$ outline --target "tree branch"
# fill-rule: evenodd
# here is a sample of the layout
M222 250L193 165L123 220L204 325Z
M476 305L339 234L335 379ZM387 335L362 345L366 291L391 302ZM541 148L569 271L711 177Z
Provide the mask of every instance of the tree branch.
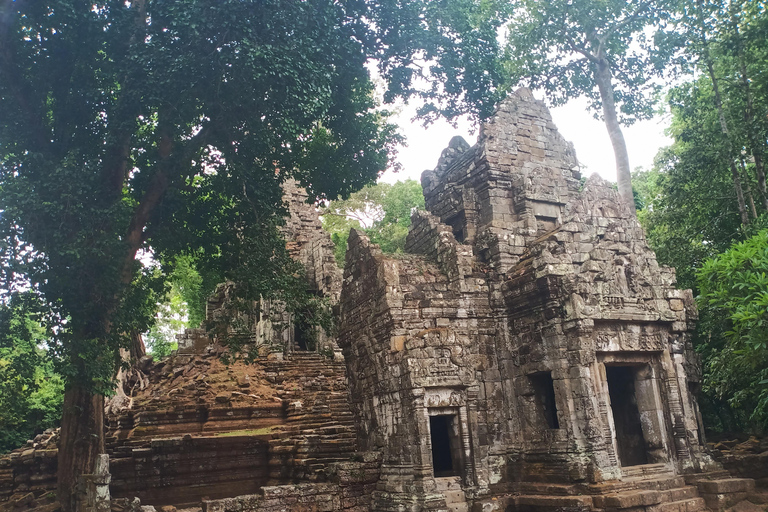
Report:
M575 53L581 54L585 58L594 63L597 63L598 59L597 57L587 50L583 44L577 44L571 35L564 29L565 21L564 19L562 33L566 39L566 42L571 50Z
M599 58L602 54L600 53L604 50L608 40L612 35L625 26L638 18L641 13L648 7L649 7L651 2L647 1L639 3L633 13L624 19L612 26L601 36L597 37L599 43L597 55Z
M205 145L211 130L208 126L204 126L198 133L187 141L179 149L168 133L162 133L158 142L158 152L161 159L156 166L156 170L130 222L125 238L128 248L122 268L121 279L123 284L129 284L133 277L133 265L137 252L146 241L149 235L146 229L147 225L166 192L180 175L174 175L172 171L186 168L196 152Z
M140 112L140 104L132 102L126 106L131 88L127 74L121 81L121 92L113 113L113 118L109 122L119 127L112 143L107 149L103 173L107 193L103 195L108 200L119 196L122 192L122 188L129 174L128 166L131 148L130 143L133 131L127 124L136 118ZM131 47L138 43L143 43L146 30L146 0L137 0L131 4L136 10L134 25L125 47L125 54L129 52Z

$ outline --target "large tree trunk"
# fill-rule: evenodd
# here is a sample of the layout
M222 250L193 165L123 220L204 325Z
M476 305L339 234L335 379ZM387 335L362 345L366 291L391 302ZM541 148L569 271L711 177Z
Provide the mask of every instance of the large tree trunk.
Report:
M93 394L82 386L70 385L65 392L60 439L58 449L58 482L57 493L63 512L72 512L76 511L77 488L78 480L81 475L93 473L97 456L104 452L104 400L102 396Z
M631 181L631 172L626 145L617 115L611 79L610 63L604 58L600 58L597 62L593 64L594 76L600 93L604 120L613 148L616 162L618 190L620 195L632 213L636 214L634 198Z
M135 361L139 360L146 355L146 346L143 340L142 334L134 329L131 332L131 341L130 358Z

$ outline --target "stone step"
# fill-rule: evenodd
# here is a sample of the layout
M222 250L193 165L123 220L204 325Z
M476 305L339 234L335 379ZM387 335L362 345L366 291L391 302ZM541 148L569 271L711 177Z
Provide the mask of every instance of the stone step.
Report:
M629 490L620 493L612 494L605 496L593 496L593 502L596 507L605 509L609 511L651 506L660 504L663 500L662 493L656 490Z
M758 505L768 505L768 491L760 489L754 490L756 491L748 493L747 499L752 503Z
M636 489L621 492L604 496L594 496L593 501L596 507L615 510L627 509L641 507L648 507L661 504L677 502L692 499L698 497L697 489L692 486L684 486L684 487L662 490Z
M522 482L520 485L520 491L522 494L543 495L565 496L569 495L580 494L579 490L576 486L569 484L559 484L535 482Z
M717 470L708 472L689 474L684 476L685 480L688 485L694 485L703 480L714 480L730 478L730 473L726 470Z
M754 493L755 483L753 479L743 478L724 478L726 479L708 480L702 480L697 483L698 489L700 494L705 501L708 508L714 511L722 511L746 499L750 494Z
M302 422L290 423L289 426L297 426L299 431L316 430L331 427L340 427L349 432L354 432L354 422L340 421L326 420L328 421Z
M685 479L681 476L669 475L660 476L638 479L624 479L625 482L629 483L638 488L648 490L665 490L685 487L686 485Z
M513 498L516 509L541 509L542 511L555 509L588 510L593 508L592 496L558 496L536 495L520 495Z
M707 494L727 494L741 492L749 492L754 491L755 483L753 479L741 478L727 478L723 479L698 481L697 485L700 492Z
M643 477L662 474L671 472L667 464L663 463L657 463L655 464L647 464L632 466L626 466L621 468L622 474L624 478L634 478Z
M312 430L317 430L329 427L341 427L346 431L353 434L355 433L354 423L350 422L325 421L323 422L315 422L311 423L305 422L290 425L298 427L295 432L306 432Z
M446 504L450 505L456 503L466 503L466 497L464 491L460 490L452 490L442 491L445 498Z
M704 499L700 497L693 498L665 503L661 504L658 508L653 510L653 512L702 512L707 510L707 506Z
M684 487L672 489L667 490L662 492L663 498L663 502L671 502L684 500L699 497L697 487L688 485Z

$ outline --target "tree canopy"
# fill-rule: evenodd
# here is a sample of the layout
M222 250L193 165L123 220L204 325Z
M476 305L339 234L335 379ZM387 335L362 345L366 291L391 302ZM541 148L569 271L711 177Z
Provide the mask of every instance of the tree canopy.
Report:
M705 263L698 273L700 292L700 304L709 338L701 347L705 356L704 391L716 403L725 403L732 412L731 417L741 423L740 429L764 430L768 425L768 230L763 229L743 242L734 245L723 253ZM714 426L731 430L737 426L714 416L718 421Z
M550 101L557 105L576 97L587 97L594 112L601 115L606 125L616 158L618 189L626 203L634 210L629 161L621 125L652 117L655 93L661 87L652 78L658 75L669 52L661 52L653 44L653 33L661 27L670 15L670 2L663 0L644 0L639 2L579 0L557 0L546 2L525 0L512 6L512 20L509 26L506 70L511 83L523 82L535 89L542 88Z
M753 343L746 343L743 335L732 335L741 323L733 315L740 301L759 307L759 295L744 299L746 289L765 289L764 284L749 273L761 272L759 248L765 237L757 234L767 225L768 213L763 163L768 142L768 84L764 77L768 55L764 43L768 28L766 2L712 1L681 4L675 33L668 33L669 38L684 38L687 44L677 60L683 81L670 89L667 97L672 119L669 133L675 142L657 155L654 169L635 174L634 181L643 198L644 208L639 214L660 262L676 267L679 287L692 288L699 294L700 320L693 340L702 355L705 373L701 402L706 426L721 431L765 430L768 415L762 402L768 385L752 364L764 364L766 354ZM755 324L742 324L742 333L765 339L765 333ZM754 261L743 258L749 253Z
M332 201L321 211L323 226L331 235L335 245L335 256L339 265L343 265L350 228L363 229L373 243L379 244L382 250L387 253L403 253L405 245L405 241L411 221L411 215L415 209L424 209L425 203L421 184L411 179L392 184L380 183L366 187L352 194L345 200Z
M57 426L61 416L62 380L53 370L50 359L46 357L42 344L48 337L38 297L33 293L15 293L6 303L0 304L0 454L19 446L32 436L44 429Z
M264 296L296 297L300 279L278 233L283 209L280 183L293 176L317 199L346 195L374 180L387 164L398 138L375 103L367 62L375 62L386 85L386 99L407 98L419 89L440 112L484 114L493 103L495 75L485 73L484 59L495 56L494 28L479 24L469 8L451 11L450 21L428 8L430 2L407 0L393 2L313 0L302 2L279 0L107 1L0 1L0 203L2 230L27 245L23 256L30 261L13 271L39 296L52 323L50 345L66 384L59 464L59 493L64 511L70 510L76 475L87 472L102 447L101 396L110 391L119 361L116 353L149 327L167 279L180 255L192 255L203 278L233 281L242 300ZM436 63L451 59L441 72L435 63L432 75L442 86L424 88L418 81L424 62ZM136 255L149 250L165 265L163 273L142 267ZM483 52L477 53L461 32L487 34ZM18 246L8 242L4 250L18 252Z

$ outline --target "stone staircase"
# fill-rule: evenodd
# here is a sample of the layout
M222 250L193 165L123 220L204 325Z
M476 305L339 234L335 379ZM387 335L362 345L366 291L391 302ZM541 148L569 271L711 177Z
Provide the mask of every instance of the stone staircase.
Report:
M668 475L660 475L631 477L625 477L621 482L630 488L604 495L597 495L593 497L594 508L602 509L608 512L626 511L639 512L697 512L706 510L705 500L700 497L696 486L687 484L682 476Z
M686 475L686 483L697 486L699 494L705 501L707 508L715 512L721 512L746 499L751 498L755 490L755 480L748 478L734 478L725 470Z
M523 483L520 489L521 494L513 498L515 512L541 512L555 510L574 512L702 512L706 511L721 512L750 496L754 489L754 481L750 479L731 478L726 470L682 476L676 476L663 464L625 468L623 479L596 485L584 486L532 483Z
M468 512L469 508L466 499L465 493L461 487L460 477L456 476L454 477L443 477L435 478L437 492L443 495L445 499L446 506L445 510L449 512Z
M265 362L266 369L274 378L278 388L282 388L282 397L286 407L286 421L272 436L270 443L270 478L275 481L321 481L325 479L324 470L329 463L350 460L356 449L356 436L353 416L349 406L346 382L346 369L343 362L335 362L317 353L303 352L294 352L286 360Z

